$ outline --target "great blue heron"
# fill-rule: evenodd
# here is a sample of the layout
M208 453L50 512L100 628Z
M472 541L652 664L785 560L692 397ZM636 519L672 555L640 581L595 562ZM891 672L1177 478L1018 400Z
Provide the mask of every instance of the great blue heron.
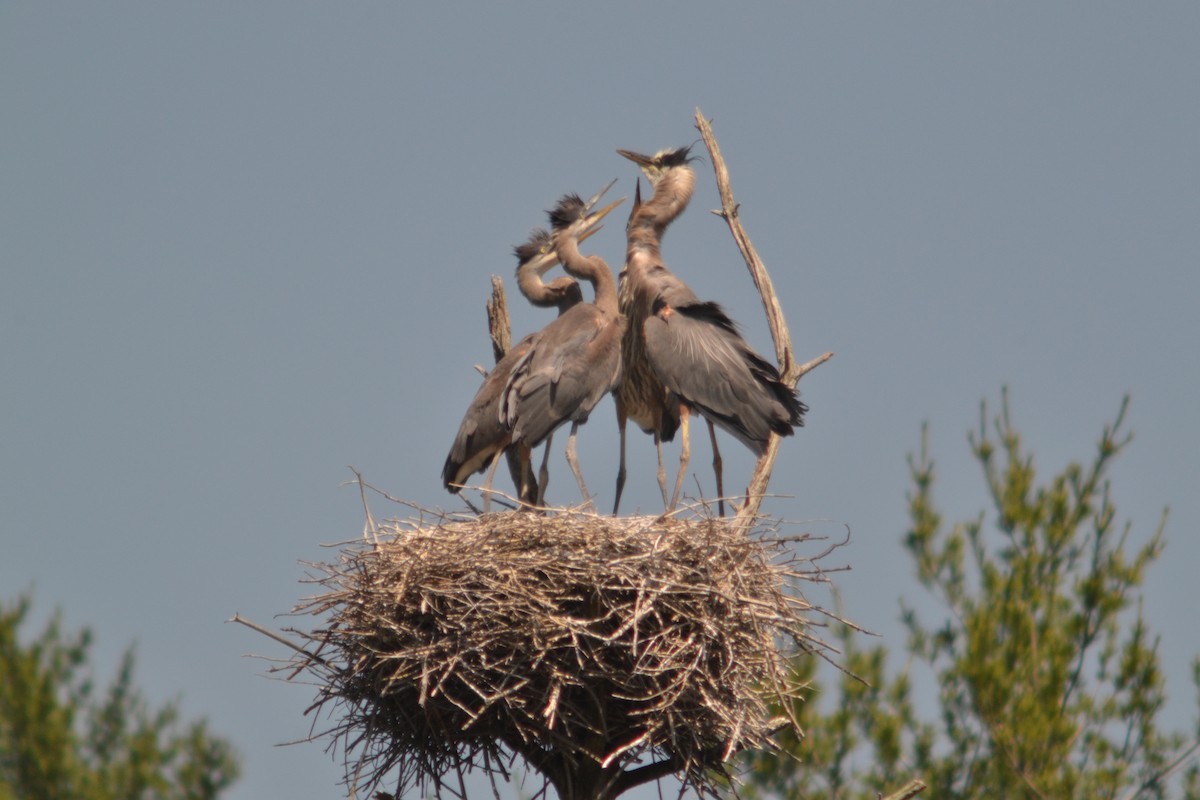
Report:
M669 511L676 507L690 454L688 419L691 410L699 411L707 421L713 449L719 513L724 515L722 465L713 425L720 425L760 457L764 453L771 432L789 436L802 423L806 408L792 388L782 383L777 368L757 354L739 334L735 325L717 303L700 301L687 285L664 266L660 250L662 236L669 224L685 209L694 191L695 175L689 165L689 146L647 156L623 149L617 153L637 163L655 191L649 201L641 202L639 185L627 227L627 260L621 275L621 308L628 325L623 344L624 376L617 392L620 456L614 515L618 509L625 478L625 422L628 417L654 436L659 460L659 484ZM668 504L660 441L672 439L676 424L683 430L679 472Z
M511 348L487 375L466 413L444 464L442 478L445 488L456 494L470 475L486 470L511 443L510 429L500 421L500 400L514 368L544 333L539 331L525 337ZM584 299L577 280L564 275L547 283L542 280L545 273L559 263L549 232L537 228L526 242L513 248L518 261L516 277L519 290L534 306L558 308L560 315ZM517 453L521 469L517 493L522 501L532 503L537 499L532 487L529 449L525 446ZM491 481L495 474L490 471L484 489L484 504L489 506ZM599 226L583 232L581 239L587 239ZM600 199L598 195L589 201L592 205Z
M588 204L575 195L566 195L550 213L554 247L565 270L574 277L592 282L595 292L594 302L573 306L543 329L539 338L514 367L501 400L499 420L510 428L513 446L533 448L552 437L554 430L569 420L572 424L566 451L567 461L575 476L585 503L591 502L576 456L575 441L579 425L586 421L595 405L618 384L620 372L623 319L619 313L616 286L609 266L598 256L583 256L578 245L623 198L589 215ZM545 478L538 494L544 492Z
M519 291L534 306L546 308L557 308L560 315L584 299L579 282L568 276L562 276L548 282L544 281L544 274L560 262L554 249L551 234L544 229L534 229L526 242L513 248L518 261L518 267L515 274ZM583 239L593 234L598 228L587 232Z

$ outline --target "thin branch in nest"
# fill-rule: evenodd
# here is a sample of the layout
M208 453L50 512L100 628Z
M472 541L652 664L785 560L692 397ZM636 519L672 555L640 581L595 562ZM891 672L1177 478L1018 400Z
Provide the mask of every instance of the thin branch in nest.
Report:
M308 660L316 661L324 666L329 666L318 655L307 650L281 635L243 617L236 612L233 617L225 621L241 624L282 644Z

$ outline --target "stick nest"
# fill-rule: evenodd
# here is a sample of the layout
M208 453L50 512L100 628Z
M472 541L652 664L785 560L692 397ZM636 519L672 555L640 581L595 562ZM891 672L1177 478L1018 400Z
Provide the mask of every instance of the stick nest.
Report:
M376 528L376 541L344 546L336 564L316 564L313 579L326 590L294 609L321 618L324 627L298 633L307 643L287 667L316 680L320 692L311 710L329 711L334 726L325 733L345 754L348 781L369 792L396 768L395 791L443 785L448 776L479 768L505 779L517 755L565 796L580 796L570 784L608 787L590 797L614 797L633 785L673 773L703 796L714 796L730 777L724 765L735 752L771 746L771 735L796 720L772 717L772 710L788 709L799 688L788 680L790 660L823 647L810 634L809 606L796 588L796 580L820 574L792 553L790 540L768 533L751 537L718 519L611 518L567 511L551 517L510 511L463 520L388 522Z

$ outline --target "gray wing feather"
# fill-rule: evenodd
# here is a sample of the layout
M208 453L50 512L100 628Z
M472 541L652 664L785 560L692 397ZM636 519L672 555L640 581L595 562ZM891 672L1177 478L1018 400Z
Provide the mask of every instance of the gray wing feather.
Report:
M487 375L464 416L444 465L442 475L443 483L448 490L455 491L454 484L461 484L472 474L483 470L488 466L493 455L508 441L508 425L500 418L500 408L505 388L517 366L526 356L540 334L536 333L527 336L511 348Z
M511 426L513 439L536 447L554 430L566 421L585 422L594 406L618 383L620 361L620 329L604 325L602 315L591 305L575 306L543 330L543 335L518 364L506 386L500 410L501 422Z
M716 304L695 302L669 307L669 313L648 317L644 326L646 349L651 364L665 386L712 421L736 437L757 454L764 452L771 430L783 435L790 435L794 426L801 425L804 408L792 390L781 382L777 370L750 347L738 333L733 323Z

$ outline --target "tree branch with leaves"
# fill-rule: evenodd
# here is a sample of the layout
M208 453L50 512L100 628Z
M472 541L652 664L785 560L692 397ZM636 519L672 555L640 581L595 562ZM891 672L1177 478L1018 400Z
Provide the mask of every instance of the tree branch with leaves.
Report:
M802 764L789 769L752 761L751 795L802 793L805 798L873 798L899 775L920 774L935 797L1155 798L1200 796L1196 740L1162 728L1159 717L1167 699L1155 636L1140 602L1148 567L1163 554L1166 511L1139 545L1131 523L1119 524L1109 478L1111 465L1132 441L1124 426L1129 398L1124 399L1113 423L1105 427L1092 457L1043 479L1011 418L1006 392L994 418L982 404L978 428L967 437L971 453L980 467L990 509L947 526L934 499L936 472L923 428L919 452L910 458L909 526L902 540L920 583L942 606L944 614L928 622L905 602L901 616L909 634L908 667L889 671L884 646L862 647L851 630L839 637L848 668L865 679L864 684L843 676L826 698L813 674L814 696L796 710L809 736L786 744ZM917 712L911 693L911 671L926 669L938 686L938 713L932 720Z

